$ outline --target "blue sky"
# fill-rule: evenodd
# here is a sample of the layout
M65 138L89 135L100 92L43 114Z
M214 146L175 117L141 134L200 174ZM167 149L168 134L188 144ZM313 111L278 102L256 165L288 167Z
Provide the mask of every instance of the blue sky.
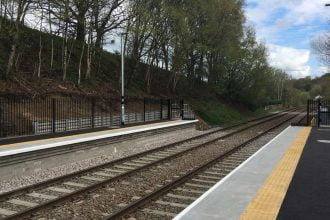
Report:
M269 56L269 61L271 65L282 69L294 77L299 78L307 76L319 76L328 71L318 60L316 56L312 52L310 44L312 40L323 34L330 29L330 7L325 7L325 3L330 3L330 0L246 0L246 4L245 8L247 20L247 24L255 28L258 40L266 44Z

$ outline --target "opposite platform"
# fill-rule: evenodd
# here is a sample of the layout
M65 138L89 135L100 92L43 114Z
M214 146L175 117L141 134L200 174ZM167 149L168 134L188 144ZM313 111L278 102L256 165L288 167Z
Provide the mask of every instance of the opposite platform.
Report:
M287 153L293 151L297 164L300 156L299 150L291 148L297 143L297 140L302 140L301 144L298 143L297 147L305 144L303 139L307 139L310 128L295 127L289 127L237 168L208 191L176 217L175 219L187 220L204 219L245 219L275 219L268 213L261 213L269 216L267 217L264 216L255 218L243 215L251 213L255 215L255 211L260 212L258 205L258 194L261 199L267 199L261 202L266 204L270 192L271 196L277 196L278 201L283 201L284 196L288 186L282 185L275 185L281 183L283 175L291 172L295 167L295 161L290 159L293 157L286 157ZM268 182L277 186L276 191L269 191L269 186L263 186ZM279 211L281 203L269 212L275 213ZM290 180L290 174L285 177ZM283 172L288 168L290 168L288 172ZM292 163L287 165L286 163Z
M136 134L164 129L168 129L179 126L185 126L192 125L198 122L198 120L188 121L178 120L176 121L171 121L152 124L130 127L103 131L83 134L63 137L40 140L35 141L25 142L15 144L3 145L0 146L0 157L8 156L18 154L25 153L59 147L69 145L98 140Z

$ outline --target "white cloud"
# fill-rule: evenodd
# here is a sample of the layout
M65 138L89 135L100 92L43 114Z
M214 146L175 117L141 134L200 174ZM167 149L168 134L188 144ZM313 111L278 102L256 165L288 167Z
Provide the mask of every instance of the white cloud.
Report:
M268 57L270 64L271 65L275 67L279 68L296 78L300 78L308 76L311 76L312 71L311 70L311 66L307 65L310 58L310 51L308 50L291 48L289 47L285 47L273 44L268 44L270 45L267 45L269 52L269 57Z
M322 75L324 68L317 69L314 65L316 59L312 57L309 46L310 41L314 36L319 34L322 29L321 25L325 25L330 18L329 14L330 8L325 6L330 0L247 0L247 4L252 4L246 8L247 24L255 27L257 34L257 39L265 43L269 50L269 61L272 66L282 69L296 78L311 76L312 72L316 75ZM295 35L295 30L300 33ZM305 48L303 49L295 49L297 48Z
M293 0L289 1L285 0L248 0L248 2L256 4L256 6L251 8L246 8L246 14L249 21L257 25L261 25L274 19L283 25L284 22L287 25L298 25L309 24L314 21L321 20L325 21L329 18L328 14L330 9L323 6L327 3L329 3L328 0ZM280 17L272 17L281 10L284 14Z
M329 9L325 7L325 4L328 3L328 0L300 0L296 6L294 3L290 9L290 13L285 17L294 24L299 25L307 24L316 20L327 20L328 18L329 17L325 15L328 15Z
M282 37L281 31L285 31L287 28L293 30L298 29L302 30L302 29L306 30L306 37L307 38L314 33L312 32L307 32L310 29L317 28L317 24L321 23L325 23L330 19L329 12L330 8L324 5L330 1L328 0L253 0L247 0L248 3L252 3L253 7L248 7L245 9L248 24L254 26L257 30L257 36L259 40L267 41L269 43L276 43L276 41Z

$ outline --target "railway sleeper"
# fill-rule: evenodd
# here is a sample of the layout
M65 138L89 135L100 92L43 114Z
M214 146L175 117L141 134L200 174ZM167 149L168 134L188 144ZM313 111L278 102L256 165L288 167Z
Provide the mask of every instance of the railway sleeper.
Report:
M146 208L142 210L143 212L155 215L162 216L170 217L174 217L178 214L162 211L157 210L149 209Z

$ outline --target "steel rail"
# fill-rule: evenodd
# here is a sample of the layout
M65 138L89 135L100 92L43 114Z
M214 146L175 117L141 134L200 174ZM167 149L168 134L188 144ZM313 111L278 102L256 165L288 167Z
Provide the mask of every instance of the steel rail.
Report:
M298 122L294 123L291 124L294 126L307 126L307 115L308 114L304 115L305 116L301 118ZM306 124L302 124L302 123L306 118Z
M112 214L104 218L104 220L110 220L119 219L124 216L128 214L133 212L139 208L145 205L149 202L165 194L171 190L191 179L192 176L194 176L200 172L216 163L221 160L237 151L239 149L243 147L261 137L273 130L281 126L300 115L302 113L299 113L274 126L261 133L228 151L219 155L218 157L209 161L198 167L181 177L180 177L173 181L158 189L135 201L127 206Z
M1 157L0 163L0 167L4 167L16 164L45 158L64 154L76 151L81 150L89 149L91 144L94 146L104 146L110 144L116 143L122 141L134 139L132 137L126 138L119 137L116 141L112 142L107 142L108 138L97 140L88 141L83 143L77 144L73 144L67 145L63 147L48 149L25 153ZM235 124L224 128L220 128L210 132L206 132L205 134L195 136L194 139L203 137L204 136L213 134L220 131L224 131L230 129L249 123L271 117L286 111L282 111L276 113L270 114L262 117L256 118L240 123ZM149 135L150 132L152 135L156 134L168 132L176 130L174 129L182 126L176 126L175 128L169 129L165 129L165 132L159 131L148 131L146 135L140 133L133 135L135 139L136 138L144 137ZM182 141L190 141L188 138ZM179 144L179 142L174 142Z
M248 123L276 116L287 111L283 111L278 113L267 116L265 116L245 122L224 128L218 129L215 131L210 132L200 135L195 136L191 138L186 139L169 144L164 145L160 147L142 152L133 155L108 162L85 169L65 175L49 180L43 181L36 184L31 185L0 194L0 202L7 199L7 198L17 194L22 193L33 190L37 188L42 187L46 184L55 184L69 178L87 173L92 171L96 169L100 169L104 167L109 166L129 160L148 154L152 153L182 144L191 141L199 139L213 134L231 129L237 127L241 126ZM296 109L287 110L288 113Z
M174 130L189 128L192 124L178 125L171 127L140 132L135 133L128 136L127 135L123 135L115 137L96 140L92 140L80 143L66 145L53 148L43 149L34 151L5 156L0 157L0 167L4 167L21 163L26 162L32 161L38 159L42 159L74 152L76 151L90 149L91 146L96 147L100 147L113 144L124 141L126 141L149 136L171 132L176 131Z
M90 185L84 188L65 195L53 200L46 202L34 207L23 210L23 211L13 215L4 219L13 219L30 215L37 211L45 208L59 203L81 194L95 190L101 187L119 179L127 176L144 169L148 168L157 164L165 161L185 154L196 149L215 142L221 139L229 137L248 129L284 116L290 113L290 111L284 113L259 122L243 128L222 136L213 139L201 144L199 144L191 148L150 163L119 175L95 184ZM2 202L8 200L9 197L17 196L22 194L61 182L65 181L67 179L71 179L75 177L80 176L87 173L97 169L101 169L105 167L114 165L141 156L171 147L177 145L177 143L174 143L155 149L144 152L114 161L80 171L67 175L53 179L53 180L41 182L41 183L30 186L16 190L0 195L0 201ZM181 143L188 142L186 140L178 142ZM201 137L194 137L193 140L200 138ZM224 131L221 128L219 131ZM203 137L208 135L202 135Z

